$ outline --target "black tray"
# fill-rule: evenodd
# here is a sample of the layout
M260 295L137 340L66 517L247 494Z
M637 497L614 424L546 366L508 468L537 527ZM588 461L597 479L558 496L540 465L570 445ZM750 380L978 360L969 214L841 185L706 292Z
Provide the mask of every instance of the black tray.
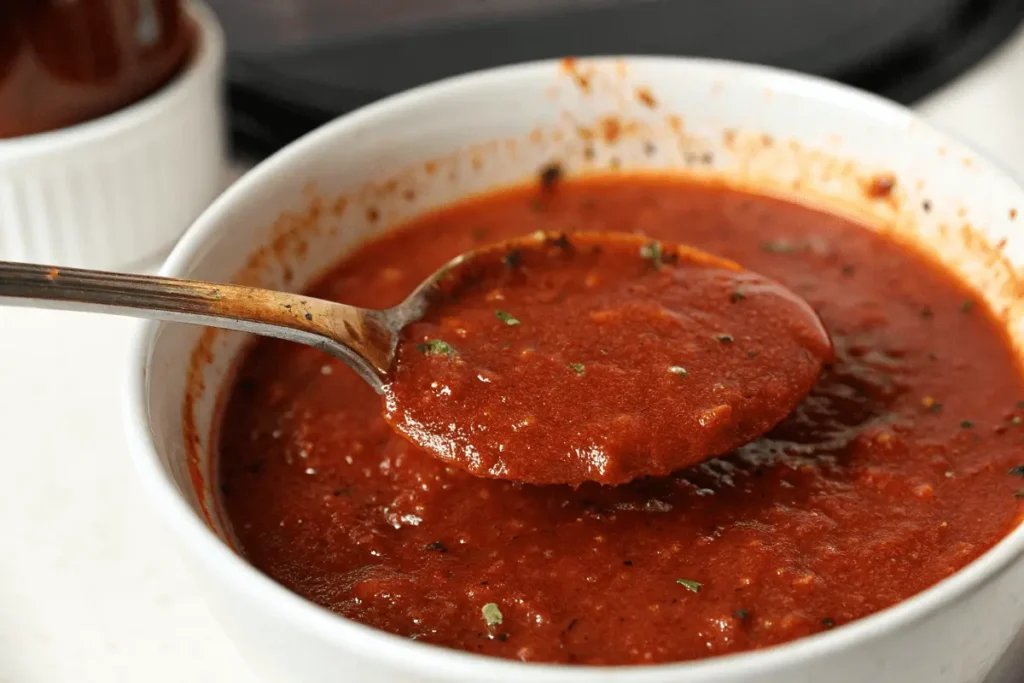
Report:
M461 0L425 3L421 0L346 0L294 0L286 18L271 10L280 3L254 3L250 0L213 0L229 37L229 94L233 139L238 153L258 159L335 116L404 89L450 75L506 63L566 55L621 54L674 54L716 57L769 64L834 78L909 104L955 78L1002 43L1024 19L1024 0L725 0Z

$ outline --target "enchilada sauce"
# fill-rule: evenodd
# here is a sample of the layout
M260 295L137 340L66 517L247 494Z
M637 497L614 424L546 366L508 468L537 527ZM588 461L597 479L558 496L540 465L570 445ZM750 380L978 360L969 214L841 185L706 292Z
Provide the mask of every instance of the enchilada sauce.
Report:
M402 330L395 364L385 391L386 418L412 441L445 460L476 475L539 484L623 483L644 475L665 475L744 445L782 421L810 391L831 354L831 341L810 305L779 284L700 250L621 233L542 233L486 249L447 269L429 291L432 302L423 318Z
M968 289L921 255L839 217L773 199L679 181L628 176L561 183L553 193L522 188L458 204L360 248L313 290L317 295L371 308L394 305L445 260L482 244L535 231L613 230L695 245L779 281L811 303L832 336L836 357L806 399L766 436L713 460L660 478L642 478L623 485L537 486L478 477L432 457L392 431L372 390L342 364L310 348L262 339L241 365L221 423L219 462L222 504L244 556L276 581L337 613L407 638L512 659L599 665L680 661L761 648L841 626L905 599L955 572L990 547L1021 520L1024 495L1024 386L1003 328Z

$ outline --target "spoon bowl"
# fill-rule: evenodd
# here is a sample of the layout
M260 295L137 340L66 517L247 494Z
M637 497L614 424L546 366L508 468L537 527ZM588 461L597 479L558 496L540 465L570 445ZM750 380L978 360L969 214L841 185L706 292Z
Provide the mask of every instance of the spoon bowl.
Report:
M541 484L621 484L642 476L662 476L730 451L766 433L791 413L813 388L833 353L830 337L814 310L801 298L778 283L704 251L635 234L587 232L566 234L540 232L480 249L450 262L417 292L424 309L400 331L393 365L385 389L385 417L398 432L443 460L478 476Z

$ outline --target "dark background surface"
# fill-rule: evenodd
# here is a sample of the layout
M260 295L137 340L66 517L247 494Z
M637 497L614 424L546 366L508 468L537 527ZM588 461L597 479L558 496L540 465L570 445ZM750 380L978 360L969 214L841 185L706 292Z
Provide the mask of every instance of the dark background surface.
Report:
M1001 44L1024 18L1024 0L254 0L210 0L228 33L231 124L236 151L253 159L265 156L307 131L340 114L406 88L448 76L497 65L542 58L604 54L670 54L715 57L768 64L834 78L909 104L952 80Z

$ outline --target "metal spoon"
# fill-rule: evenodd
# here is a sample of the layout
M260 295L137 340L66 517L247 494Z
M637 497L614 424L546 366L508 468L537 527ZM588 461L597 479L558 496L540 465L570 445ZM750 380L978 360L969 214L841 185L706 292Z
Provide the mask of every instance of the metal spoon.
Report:
M426 307L426 291L444 269L435 272L398 306L383 310L371 310L323 300L304 295L230 284L9 262L0 262L0 304L106 313L194 324L252 333L305 344L324 351L343 360L379 393L392 362L400 330L408 323L419 318Z

